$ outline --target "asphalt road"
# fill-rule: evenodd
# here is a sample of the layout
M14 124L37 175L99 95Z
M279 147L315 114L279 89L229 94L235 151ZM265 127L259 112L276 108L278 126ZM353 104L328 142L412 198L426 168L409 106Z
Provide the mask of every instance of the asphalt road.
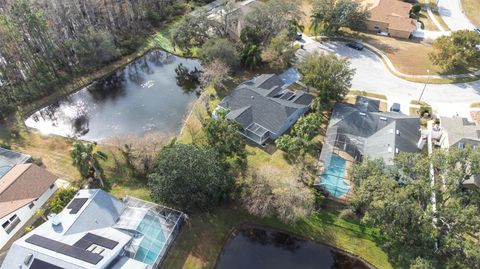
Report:
M301 57L307 53L315 51L326 51L349 59L352 67L356 69L356 73L352 82L352 88L372 92L380 93L386 95L390 104L396 102L401 104L403 112L408 113L408 105L411 100L418 100L425 84L407 81L392 75L377 55L366 49L358 51L345 46L344 43L331 41L319 43L312 41L307 41L303 50L299 49L298 56ZM456 84L427 84L422 100L432 105L436 113L445 116L451 116L456 115L465 116L469 116L470 112L470 104L473 102L480 102L480 80L475 82Z
M472 30L475 28L474 26L465 15L463 12L460 0L438 0L438 10L441 16L444 21L452 31L465 30Z

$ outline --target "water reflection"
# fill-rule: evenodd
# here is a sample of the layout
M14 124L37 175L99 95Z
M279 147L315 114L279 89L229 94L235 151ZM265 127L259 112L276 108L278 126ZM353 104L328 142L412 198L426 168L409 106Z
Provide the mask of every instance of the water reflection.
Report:
M327 246L287 234L282 232L257 228L255 227L245 226L235 230L232 234L224 249L216 265L216 269L267 269L271 268L282 269L298 268L333 269L368 269L369 267L360 260L349 256L345 253Z
M188 113L190 105L196 98L196 94L199 90L198 75L200 66L198 61L182 58L168 54L162 51L153 51L149 53L109 76L92 84L60 101L38 111L26 120L26 126L39 129L42 133L59 135L97 141L118 134L131 134L140 135L150 131L159 131L175 135L180 130L183 119ZM179 76L177 70L181 70Z

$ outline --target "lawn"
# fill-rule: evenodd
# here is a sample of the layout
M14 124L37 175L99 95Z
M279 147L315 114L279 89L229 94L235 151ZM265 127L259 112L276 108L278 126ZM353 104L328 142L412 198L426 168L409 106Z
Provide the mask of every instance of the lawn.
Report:
M462 7L465 13L469 19L475 26L480 27L480 1L478 0L461 0Z
M392 62L396 69L402 73L414 75L424 75L428 74L427 70L430 70L430 74L438 74L442 71L438 67L434 66L429 57L428 54L432 52L433 48L431 44L414 40L409 40L399 39L377 35L372 33L362 33L360 37L370 44L383 51Z
M174 269L181 268L189 269L200 268L214 268L215 262L231 232L238 224L251 223L263 225L287 231L303 237L335 246L357 255L379 268L392 268L385 253L377 245L378 239L376 231L352 221L341 220L336 213L322 211L309 218L290 225L284 224L273 218L259 218L252 216L232 205L221 208L210 214L191 214L187 222L183 227L182 231L170 250L162 268Z

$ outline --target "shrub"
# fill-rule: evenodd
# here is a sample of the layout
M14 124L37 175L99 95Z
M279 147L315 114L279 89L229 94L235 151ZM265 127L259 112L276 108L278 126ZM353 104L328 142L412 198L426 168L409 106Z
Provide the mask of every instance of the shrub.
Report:
M72 187L67 187L69 188L60 189L54 194L49 203L49 210L54 213L58 213L62 211L67 204L72 200L75 195L77 191L77 189Z
M417 3L413 5L411 12L415 14L416 15L418 15L421 10L421 8L422 8L420 4Z
M421 106L419 110L420 117L425 117L427 118L431 116L432 114L432 108L428 106Z

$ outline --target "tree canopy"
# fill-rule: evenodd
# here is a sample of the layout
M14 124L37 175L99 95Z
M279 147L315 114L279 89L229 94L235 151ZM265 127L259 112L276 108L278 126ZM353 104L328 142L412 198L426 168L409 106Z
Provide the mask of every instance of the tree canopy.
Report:
M314 88L314 90L318 92L317 103L313 107L323 104L328 104L333 101L341 101L350 89L354 73L354 69L350 68L348 60L334 56L336 55L328 54L313 53L306 56L298 65L298 69L302 76L302 81L308 86Z
M58 213L62 211L65 207L73 198L77 192L77 189L76 189L72 187L68 187L66 188L60 189L56 191L54 195L50 198L49 203L49 209L51 212Z
M362 221L378 227L388 243L385 247L390 253L398 267L425 268L464 268L474 268L480 261L480 251L478 247L478 235L480 231L480 191L478 187L469 188L462 184L472 176L480 174L480 151L469 148L461 150L457 149L441 150L434 151L431 157L420 154L402 153L395 158L394 166L386 167L380 160L365 160L361 163L353 165L350 171L351 178L354 185L353 196L351 203L356 212L362 217ZM436 179L435 184L431 186L430 175L430 162L435 169ZM436 193L436 211L432 205L432 193Z
M313 13L311 16L312 21L311 28L315 34L318 34L322 28L326 34L330 34L337 33L340 27L347 27L353 29L362 29L366 28L366 22L370 15L366 8L363 8L361 4L358 2L350 0L315 0L313 4Z
M205 134L207 146L214 150L227 163L231 165L237 165L241 167L245 167L247 154L245 148L246 144L244 139L238 132L239 128L238 124L225 118L225 113L221 111L217 111L217 118L215 119L210 118L205 120L203 124L203 130Z
M473 67L478 69L480 65L480 49L477 47L480 43L480 35L474 31L462 30L460 31L452 32L451 35L442 36L436 39L433 43L434 51L429 55L433 63L446 71L451 71L456 69L465 70Z
M239 56L234 44L230 41L226 39L222 38L214 39L208 39L202 47L198 55L201 60L205 63L209 63L216 59L221 61L226 64L228 68L232 70L238 66L239 62Z
M75 142L72 147L70 153L72 160L73 165L77 168L79 172L83 179L99 180L103 187L103 169L100 164L100 160L107 160L108 156L104 153L96 149L96 143L91 143Z
M193 145L176 144L165 147L161 150L156 161L156 166L153 173L149 175L149 183L150 193L153 200L170 205L189 212L197 210L210 210L229 198L230 194L234 187L234 180L229 174L222 160L215 151L208 149L203 149Z

